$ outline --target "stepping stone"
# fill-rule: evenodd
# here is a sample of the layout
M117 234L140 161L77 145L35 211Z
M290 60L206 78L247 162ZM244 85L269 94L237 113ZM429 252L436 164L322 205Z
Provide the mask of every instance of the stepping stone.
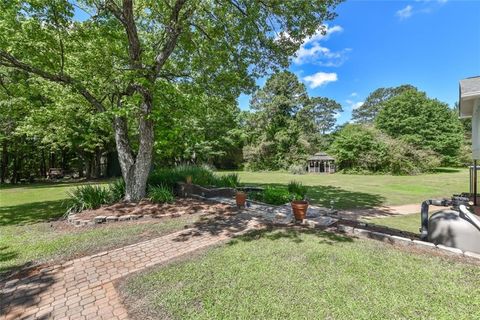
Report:
M123 215L125 216L120 216L118 219L118 221L127 221L131 219L131 215Z
M97 224L98 224L102 223L106 221L106 216L97 216L94 218L94 222Z
M137 220L142 216L138 215L131 215L130 218L132 220Z
M106 222L108 223L113 222L115 222L119 220L117 216L107 216L106 218Z
M80 221L80 225L83 226L87 226L91 224L94 224L89 220L78 220Z

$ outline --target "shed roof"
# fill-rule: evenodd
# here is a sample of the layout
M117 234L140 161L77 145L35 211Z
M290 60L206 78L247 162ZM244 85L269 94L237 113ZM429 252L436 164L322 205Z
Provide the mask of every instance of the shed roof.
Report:
M317 152L319 153L315 153L312 157L311 155L308 160L310 161L317 160L334 160L336 159L323 152Z
M480 75L475 77L467 78L460 81L459 86L459 109L460 117L468 117L472 116L473 112L473 108L476 100L480 98Z

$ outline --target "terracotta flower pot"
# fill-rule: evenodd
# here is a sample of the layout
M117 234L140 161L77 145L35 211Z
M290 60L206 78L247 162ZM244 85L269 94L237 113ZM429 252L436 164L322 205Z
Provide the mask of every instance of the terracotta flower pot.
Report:
M248 195L244 192L237 192L236 195L236 201L237 207L245 207L247 196Z
M307 202L309 201L301 200L295 200L291 202L292 209L294 214L295 220L300 221L305 219L309 203Z

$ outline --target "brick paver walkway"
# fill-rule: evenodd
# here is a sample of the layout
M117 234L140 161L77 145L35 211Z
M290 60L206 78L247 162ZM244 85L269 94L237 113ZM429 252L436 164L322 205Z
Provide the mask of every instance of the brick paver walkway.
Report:
M127 319L128 315L120 300L114 287L113 281L127 275L167 261L205 247L224 241L233 235L246 231L258 225L258 221L250 220L237 225L228 224L214 230L207 227L199 227L178 232L154 239L138 243L121 248L74 260L42 270L37 274L18 280L9 281L0 288L0 319Z

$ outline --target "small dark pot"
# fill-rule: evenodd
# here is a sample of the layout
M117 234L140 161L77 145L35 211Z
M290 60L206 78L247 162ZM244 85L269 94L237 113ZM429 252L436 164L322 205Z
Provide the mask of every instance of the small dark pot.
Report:
M306 217L307 210L309 205L308 201L302 200L295 200L291 202L292 209L294 214L295 220L300 221L304 220Z
M236 195L236 201L237 207L245 207L246 203L247 195L245 192L237 192Z

